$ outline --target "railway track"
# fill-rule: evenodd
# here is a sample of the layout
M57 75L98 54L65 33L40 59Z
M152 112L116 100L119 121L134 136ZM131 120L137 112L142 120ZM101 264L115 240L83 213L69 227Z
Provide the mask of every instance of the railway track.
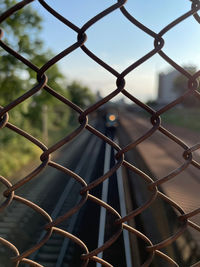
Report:
M60 236L53 234L52 236L44 246L33 255L32 259L44 266L50 267L52 266L56 267L63 266L69 266L70 257L70 253L65 253L68 251L70 242L69 239L64 238ZM94 137L93 137L85 150L84 155L79 163L75 169L74 172L82 176L86 177L85 181L89 184L93 170L95 165L102 145L102 141ZM80 187L73 178L66 184L66 185L56 205L53 209L51 216L54 219L64 214L68 210L74 206L80 201L81 197L79 194ZM77 221L79 216L79 211L77 213L59 225L60 228L71 233L73 233ZM89 157L90 159L90 165L84 173L84 169L87 164ZM40 236L39 241L42 239L46 232L43 232Z
M78 212L58 226L62 229L79 236L90 248L100 247L106 240L110 234L109 224L111 219L104 208L92 207L86 203L83 211ZM85 178L86 182L88 183L106 172L115 164L114 153L113 149L108 145L103 143L98 139L91 139L84 153L85 157L80 162L73 172L75 172ZM72 243L67 239L57 235L53 235L46 244L32 256L32 259L44 266L48 267L55 266L53 267L81 266L81 262L78 260L80 255L76 256L80 252L77 252ZM120 170L108 180L105 181L101 187L92 193L106 202L110 204L124 216L126 213L126 208L121 170ZM105 259L113 265L111 266L127 267L131 267L132 264L129 235L126 230L109 252L103 253L97 256ZM51 215L53 219L63 214L80 201L80 197L73 199L69 196L78 196L80 188L73 179L69 181L64 190ZM98 173L97 177L95 177L94 170L94 166L101 171L103 170L103 173ZM87 221L92 221L93 225L93 233L91 233L92 228L87 226ZM100 267L100 263L90 263L90 266ZM99 166L98 159L102 159L102 166ZM45 233L42 233L38 241L42 238ZM80 235L84 235L90 240L84 240L84 236ZM90 159L90 166L88 166L88 159ZM96 216L93 216L94 212L96 208ZM82 225L81 221L86 222ZM91 235L93 240L91 240Z
M127 214L127 210L125 200L123 180L121 168L120 167L112 178L111 179L116 179L115 184L116 182L115 188L116 192L114 193L116 198L116 193L118 196L118 203L112 203L112 206L115 206L115 209L118 210L121 215L121 216L125 216ZM124 250L124 254L121 250L122 253L123 261L120 266L132 267L132 260L130 246L130 241L128 232L124 230L123 233L123 242L121 239L122 250ZM103 245L105 240L104 240L106 228L106 210L102 207L101 206L100 212L100 216L98 243L98 247L99 247ZM112 162L114 157L114 152L111 147L107 144L106 144L104 160L104 173L105 173L111 168L113 163L116 163L116 161ZM108 179L103 182L101 199L106 203L110 202L109 199L109 187L110 179L109 179ZM101 258L103 257L103 253L101 252L101 253L97 256ZM101 263L97 263L95 267L101 267ZM115 143L119 143L117 139L115 137ZM118 264L120 264L119 261Z
M77 262L74 258L77 252L73 250L73 246L68 239L63 239L60 237L55 235L34 255L33 259L40 263L42 265L47 267L56 266L54 267L67 266L81 266L81 262ZM103 207L97 212L98 216L90 216L94 213L91 207L86 204L85 208L90 215L89 217L82 215L78 212L69 220L60 225L61 228L69 232L77 235L78 231L80 235L84 232L85 236L91 236L91 228L83 227L79 225L78 229L76 231L77 220L81 218L83 220L93 220L94 227L92 237L96 236L96 243L94 247L100 247L106 241L106 237L110 234L108 228L109 220L111 220ZM112 183L107 180L104 182L102 188L98 190L99 191L93 194L100 198L110 204L121 213L126 214L126 208L124 196L122 176L120 170L112 178L111 176ZM130 242L128 233L125 231L109 253L102 253L97 256L105 258L114 266L125 267L132 267L131 259L130 246L129 242ZM69 201L66 197L75 185L76 184L68 184L62 194L59 201L52 214L53 218L63 214L69 207ZM82 167L84 167L88 157L95 148L96 156L91 157L93 160L92 165L94 165L102 145L100 142L98 145L94 141L94 144L91 142L87 149L88 154L75 170L76 173L81 174ZM114 159L114 151L107 143L105 146L103 158L103 165L104 173L110 169L115 162ZM87 168L86 181L87 183L92 181L91 179L92 169ZM98 263L91 263L90 266L102 266ZM89 247L93 245L87 242L86 242ZM76 199L75 205L80 199ZM83 237L81 240L86 241ZM78 190L75 194L78 195ZM98 239L98 245L97 242L97 237Z
M65 175L60 174L53 169L47 169L46 173L23 188L17 193L39 205L50 214L53 219L63 215L80 201L81 198L79 194L80 188L79 184L73 179ZM66 155L62 152L57 160L61 165L66 166L82 177L83 177L88 184L108 171L115 163L115 151L109 146L93 135L83 134L82 138L78 139L72 146L72 151L68 147L67 151L71 151L70 155ZM115 230L110 228L114 219L111 214L107 213L105 209L88 201L78 212L57 226L60 228L79 237L83 242L87 244L89 251L101 246L113 234ZM0 236L4 237L12 242L23 251L42 239L45 233L43 232L44 222L38 219L36 215L32 210L17 203L12 203L0 217ZM34 260L43 266L48 267L76 267L81 266L80 256L82 252L70 239L64 238L54 233L49 240L41 248L31 255L30 259ZM127 215L127 210L121 169L120 169L96 188L92 189L90 193L106 202L114 208L123 216ZM132 258L131 241L128 232L124 231L123 233L113 245L102 253L98 254L98 257L103 258L113 266L122 267L133 267L135 259ZM10 257L9 252L5 252L5 248L0 247L0 267L7 267L14 266L8 260ZM147 130L138 121L137 130L139 132L132 131L132 133L141 135L141 131ZM106 134L118 143L112 131L107 129ZM100 263L90 262L89 267L100 267ZM105 127L101 126L101 131L105 133ZM159 236L155 233L153 239ZM140 261L139 256L144 257L139 254L137 261ZM153 156L148 159L153 161ZM135 205L134 200L131 199L132 203ZM169 194L173 191L169 189ZM178 162L180 159L174 159ZM179 196L176 191L176 196ZM140 220L139 225L142 225Z
M39 205L55 218L58 213L64 212L67 208L63 197L59 199L59 197L63 192L63 188L66 188L64 193L68 195L67 190L75 191L81 188L75 188L74 182L70 181L70 177L67 177L53 168L47 167L45 171L35 179L31 181L21 189L15 193ZM36 242L40 235L41 229L44 223L40 216L31 209L24 205L13 201L10 206L0 213L0 236L12 242L22 251L23 251L32 246L32 244ZM81 161L81 154L77 153L82 150L87 146L86 143L88 143L88 153L91 149L93 158L89 161L93 164L99 151L99 147L103 144L95 137L93 138L91 134L83 133L80 138L73 143L73 142L67 147L67 151L71 150L70 153L65 153L66 148L62 151L60 153L57 159L58 163L64 166L69 166L75 171L79 172L85 169L86 161L87 157L82 157L85 161ZM0 245L0 267L9 267L13 265L10 259L10 251L4 247ZM87 177L91 176L91 172L92 168L83 174ZM76 168L77 162L79 162L78 166ZM54 206L57 202L56 209ZM95 145L97 149L93 149ZM100 129L103 126L99 125ZM68 202L68 209L70 205Z
M81 262L77 262L79 256L75 259L77 252L70 240L57 235L53 234L46 244L33 254L31 258L45 267L53 267L81 266ZM59 225L60 228L76 235L80 235L84 233L87 237L91 235L91 228L84 228L80 222L82 220L93 220L94 227L92 237L97 240L93 248L101 246L105 241L105 237L109 235L107 227L108 221L109 219L104 208L95 207L97 216L92 216L93 212L90 206L86 203L84 209L87 211L79 211L74 215ZM88 183L98 177L99 177L99 172L97 177L94 176L94 169L97 168L102 171L102 169L99 165L98 161L102 156L104 173L108 171L115 162L113 149L108 145L103 144L101 140L97 139L96 137L92 137L84 153L84 156L76 167L74 172L84 177L86 182ZM109 203L120 212L124 215L126 213L126 209L121 172L119 171L110 179L114 181L114 187L107 179L103 184L102 188L99 188L94 195ZM72 178L66 185L56 205L53 209L51 216L54 219L64 213L79 202L81 198L79 195L80 188ZM119 256L113 258L112 253L108 252L105 256L110 263L114 266L125 267L132 267L129 239L129 234L125 231L123 235L114 246L112 249ZM46 232L40 234L38 241L42 239ZM100 264L91 263L90 266L101 266ZM84 213L90 213L89 219ZM86 242L89 247L93 245L87 242ZM99 257L103 258L103 253L100 254ZM88 159L90 159L90 163L88 167ZM81 240L86 241L83 236ZM110 203L115 199L114 203Z
M65 175L60 175L52 168L18 192L22 196L34 202L39 205L50 214L53 219L63 215L80 201L81 197L79 194L80 186L75 180ZM97 137L89 134L82 137L82 141L75 142L75 146L79 147L78 155L74 152L69 156L62 159L58 157L58 162L65 166L66 162L71 160L71 169L76 173L82 177L89 183L99 177L110 169L115 164L114 153L112 148L104 143ZM11 241L23 251L40 241L44 237L45 233L43 230L44 223L32 210L17 203L12 203L0 217L0 236L1 236ZM105 209L87 202L82 209L66 220L57 226L60 228L78 236L88 245L90 250L102 245L106 240L110 234L108 225L112 219L106 214ZM74 245L70 240L54 233L49 240L38 250L29 257L31 259L46 267L52 267L81 266L80 256L81 252ZM114 266L123 267L131 267L131 261L129 237L126 231L118 240L111 250L99 256L104 258ZM120 171L119 171L106 181L107 185L106 202L112 206L123 215L126 211L122 182ZM8 261L10 255L2 246L0 249L0 267L9 267L13 264ZM97 197L105 199L104 186L100 185L97 189L93 189L91 193ZM90 263L90 266L101 266L97 263ZM103 224L102 221L102 213L104 214ZM84 148L84 157L81 156ZM29 265L25 264L21 265L25 267ZM105 131L102 126L101 131Z
M60 174L53 169L48 169L47 173L36 179L17 193L22 196L34 202L39 205L50 214L53 219L63 215L80 201L81 198L79 194L81 187L75 180L68 176ZM72 145L72 149L70 154L66 155L62 152L57 160L61 165L69 167L76 173L83 177L88 184L107 172L115 163L115 151L108 145L104 143L98 138L92 135L85 134ZM107 239L114 234L115 230L110 228L114 219L111 214L107 213L105 209L91 202L87 201L83 207L72 216L57 226L60 228L79 237L87 245L90 252L94 248L102 246ZM17 203L12 203L0 218L0 236L4 237L12 242L23 251L41 240L45 233L43 232L44 222L38 219L36 215L32 210ZM48 267L76 267L81 266L80 256L82 252L70 239L64 238L54 233L49 240L41 248L31 255L30 259L34 260L43 266ZM114 208L123 216L127 215L127 210L121 169L120 169L96 188L92 189L90 193L106 202ZM122 267L133 267L135 259L132 258L131 241L128 232L125 230L113 245L102 253L98 254L98 257L103 258L113 266ZM6 260L11 257L6 255L4 248L0 248L0 267L9 267L13 264ZM112 131L107 129L106 134L118 143ZM100 267L100 263L90 262L89 267ZM138 123L137 127L138 133L135 134L141 134L140 130L143 127ZM158 238L157 234L154 232L152 238ZM105 133L105 127L101 126L101 131ZM131 199L133 206L135 200ZM137 261L139 262L139 256L145 256L139 255ZM154 159L151 156L150 160ZM23 246L19 243L23 243Z

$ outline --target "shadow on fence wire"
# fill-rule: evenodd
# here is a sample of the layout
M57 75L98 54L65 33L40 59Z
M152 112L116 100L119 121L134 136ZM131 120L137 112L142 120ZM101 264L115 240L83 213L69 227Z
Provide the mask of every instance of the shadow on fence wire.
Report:
M199 71L192 75L174 61L166 54L161 50L164 46L164 35L177 25L192 15L198 24L200 21L200 17L197 12L200 8L200 2L194 0L191 4L191 9L186 13L169 24L158 33L156 33L135 19L126 9L126 0L119 0L108 8L97 15L87 22L80 28L58 13L53 9L44 0L39 0L41 7L45 9L61 22L77 33L77 42L55 56L39 69L39 68L4 43L3 38L3 29L0 29L0 47L16 58L28 67L34 71L37 77L37 84L17 99L16 99L0 110L0 129L6 127L12 131L22 136L37 146L43 151L40 158L41 163L37 168L15 184L11 184L7 179L1 176L0 180L7 188L3 194L6 199L1 206L1 212L5 209L13 202L18 202L28 206L43 216L47 223L44 228L46 234L39 243L34 245L32 248L20 253L16 247L6 239L0 237L0 241L3 246L7 247L12 250L11 257L16 267L22 262L33 266L41 266L40 264L27 258L46 243L53 233L68 238L82 248L84 252L81 256L82 266L87 266L92 261L101 263L104 266L112 266L101 258L97 257L98 253L104 251L116 241L121 234L123 229L145 242L147 255L142 266L149 266L152 262L155 255L162 258L168 265L179 266L176 262L160 250L164 248L176 241L188 228L193 228L200 233L200 226L192 222L191 218L200 213L200 208L192 211L186 214L182 208L158 189L158 186L163 184L172 179L176 179L176 176L186 169L190 165L200 169L200 164L193 159L193 152L200 148L200 143L190 147L177 137L163 127L159 116L175 106L181 103L189 96L200 99L200 95L197 90L198 86ZM104 98L88 108L84 110L77 106L48 86L46 72L50 67L74 51L80 47L84 53L103 68L116 77L116 89ZM154 48L149 52L120 73L107 64L94 54L87 47L87 30L97 22L118 8L127 20L148 35L154 40ZM38 92L44 90L75 111L79 116L79 127L72 132L67 136L50 147L46 147L42 142L9 122L9 111ZM127 75L156 54L158 54L175 69L185 76L188 80L188 90L180 97L171 103L156 111L136 98L126 90L125 81ZM151 118L152 128L137 140L122 148L88 123L88 115L96 111L106 103L118 94L122 94L149 114ZM78 136L83 131L88 131L113 147L116 152L116 164L109 172L95 180L95 182L88 184L77 174L51 160L51 154ZM76 182L81 184L82 188L80 192L81 198L79 205L75 206L63 216L53 220L43 209L34 203L14 193L25 184L36 177L47 165L57 169L66 174L70 175ZM181 166L164 177L156 181L124 159L125 154L157 131L159 131L178 145L184 150L183 156L185 161ZM111 176L121 166L138 175L149 184L147 188L151 194L150 199L143 205L133 210L123 218L111 207L99 199L90 194L91 189L96 187ZM105 207L107 211L113 214L116 219L113 223L118 226L117 231L111 238L100 247L96 248L92 251L88 251L87 245L74 235L57 227L60 222L71 216L85 204L87 200L93 201L99 205ZM155 244L141 232L125 223L129 221L147 209L157 198L161 198L165 202L175 209L179 215L179 228L175 231L173 235L160 242ZM13 14L32 2L34 0L25 0L20 2L5 12L0 17L0 22L3 22Z

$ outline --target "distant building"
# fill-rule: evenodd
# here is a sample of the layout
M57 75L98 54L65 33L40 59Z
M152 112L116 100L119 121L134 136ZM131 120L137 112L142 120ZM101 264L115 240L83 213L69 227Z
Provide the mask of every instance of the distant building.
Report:
M180 96L180 93L175 91L174 88L174 83L175 79L181 74L178 71L174 70L164 74L166 73L160 73L158 79L158 95L157 102L160 104L166 104L171 102Z
M171 102L177 98L180 97L180 93L177 89L177 92L174 88L174 83L177 77L181 75L177 70L173 70L166 73L160 73L158 79L158 96L157 100L158 104L167 104ZM183 68L189 72L193 72L193 74L196 70L197 69L193 66L186 66Z

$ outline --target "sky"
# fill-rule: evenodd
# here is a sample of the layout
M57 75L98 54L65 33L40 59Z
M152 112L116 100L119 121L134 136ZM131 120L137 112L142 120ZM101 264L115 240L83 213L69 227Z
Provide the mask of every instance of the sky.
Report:
M139 29L127 20L119 10L117 10L105 17L90 28L86 32L88 38L85 44L91 51L115 69L120 72L143 56L154 48L154 39ZM98 90L102 96L106 96L116 88L115 77L92 60L79 48L68 56L60 61L59 64L61 70L69 81L73 80L77 80L88 86L95 92ZM190 10L191 4L190 0L128 0L125 6L128 11L138 20L157 33L172 21ZM165 43L163 51L180 65L194 65L200 68L200 26L193 17L190 17L164 35ZM170 70L170 65L163 60L159 55L154 55L153 57L126 76L126 89L136 97L143 101L156 99L157 95L158 81L158 73L162 72L166 72ZM75 0L71 1L57 0L47 0L46 2L54 8L58 12L79 27L81 27L90 19L104 9L116 3L116 0ZM77 38L77 34L52 16L36 1L32 5L44 18L41 36L45 43L45 47L51 49L55 54L60 52L76 42Z

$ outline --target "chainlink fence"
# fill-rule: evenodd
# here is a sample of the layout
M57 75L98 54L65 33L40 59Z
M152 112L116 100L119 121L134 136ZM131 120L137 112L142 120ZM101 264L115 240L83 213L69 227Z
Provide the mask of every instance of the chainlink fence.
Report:
M58 13L43 0L38 0L42 9L45 9L66 26L73 30L77 35L77 41L72 45L51 59L40 68L39 68L4 43L3 38L3 29L0 29L0 44L1 48L34 71L37 77L37 84L32 88L0 110L0 129L5 127L33 143L40 148L43 152L40 157L41 163L37 168L15 184L11 184L9 180L1 176L0 180L8 189L2 194L6 199L0 208L2 212L13 202L19 202L31 208L41 215L47 222L44 228L46 233L37 245L36 243L32 248L20 253L17 248L10 242L0 236L0 242L4 247L8 247L15 255L12 259L16 267L22 262L34 266L42 266L33 260L27 258L45 244L53 234L61 235L65 238L70 240L82 248L84 252L81 256L82 266L87 266L90 261L98 262L105 266L112 266L107 262L96 255L109 248L118 238L121 234L123 229L145 242L147 255L142 266L149 266L152 262L155 255L162 258L168 265L177 266L179 265L172 259L160 250L175 242L188 228L193 228L195 231L200 232L200 226L191 221L192 217L200 213L200 208L187 213L180 206L158 189L159 186L174 178L191 165L200 170L200 164L193 159L193 153L200 148L200 143L190 147L179 138L162 126L160 116L177 105L181 103L190 96L200 99L200 95L197 90L198 86L199 71L192 75L161 50L165 45L164 40L165 34L189 17L193 17L196 22L200 24L200 17L197 12L200 8L200 0L191 0L191 9L186 13L173 21L158 33L156 33L134 18L126 9L126 5L127 0L119 0L114 4L89 20L80 28ZM79 48L89 57L116 78L116 89L100 100L85 110L83 110L48 86L46 72L51 67L65 57L66 57ZM106 63L87 48L87 30L97 22L118 9L126 19L133 25L137 27L152 38L154 45L153 49L120 73ZM50 147L46 147L42 142L23 130L17 127L9 122L9 111L38 92L44 90L58 100L75 111L79 116L79 127L64 138ZM156 111L136 98L126 90L126 76L152 57L157 54L188 79L188 90L180 97L167 105ZM137 140L126 146L121 148L113 141L100 132L88 123L88 115L94 112L111 100L118 94L122 94L149 114L151 119L152 128ZM116 152L116 164L108 172L88 185L80 176L75 173L51 160L51 154L78 136L83 131L88 131L114 148ZM81 184L82 188L80 192L81 197L81 201L63 216L61 216L53 220L49 214L36 204L16 194L17 190L34 178L47 167L47 165L71 176L76 182ZM153 135L156 131L160 132L166 137L174 142L184 150L183 156L185 161L181 166L162 178L155 180L127 161L125 159L126 153ZM147 188L151 193L151 197L145 204L133 210L124 217L121 217L112 207L90 194L91 190L96 187L118 170L122 166L138 176L149 184ZM74 235L56 226L78 211L89 200L105 208L108 212L113 214L117 219L112 223L117 226L117 230L115 234L100 247L89 252L86 244ZM176 210L180 224L178 229L170 236L158 243L154 243L143 233L127 224L132 219L143 212L151 206L154 201L160 198ZM17 12L33 2L33 0L25 0L19 2L1 15L0 20L1 23Z

